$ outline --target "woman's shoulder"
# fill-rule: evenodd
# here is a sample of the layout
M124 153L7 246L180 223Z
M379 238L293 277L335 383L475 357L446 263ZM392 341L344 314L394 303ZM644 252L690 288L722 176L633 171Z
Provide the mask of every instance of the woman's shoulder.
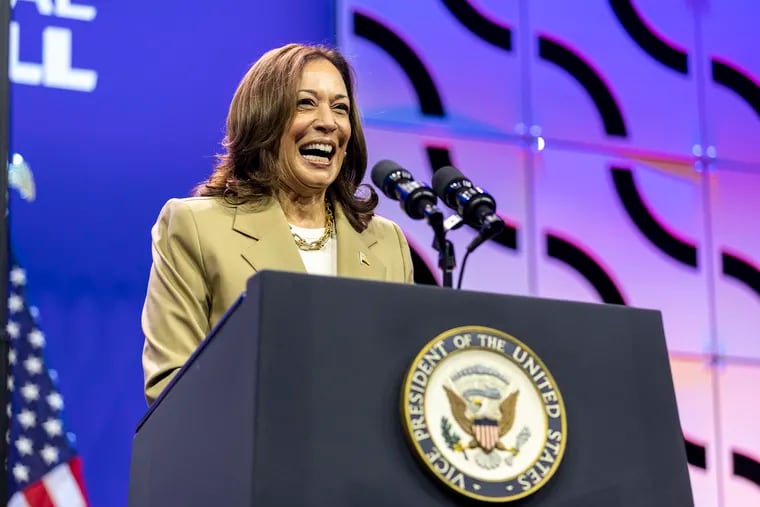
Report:
M367 229L368 232L373 233L377 235L398 234L401 230L400 226L397 223L390 219L381 215L375 214L368 224Z
M156 225L166 227L170 230L184 230L188 228L205 231L215 229L233 221L236 211L236 206L227 203L224 199L216 197L184 197L182 198L169 198L163 205L156 220Z
M234 214L236 206L229 203L220 197L194 196L193 197L173 198L168 199L164 204L161 210L161 214L190 214L196 217L207 217L221 215Z

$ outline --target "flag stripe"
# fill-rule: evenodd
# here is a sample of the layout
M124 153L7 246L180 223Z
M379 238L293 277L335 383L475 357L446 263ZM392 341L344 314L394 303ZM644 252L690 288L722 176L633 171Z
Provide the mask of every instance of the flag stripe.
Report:
M56 507L49 495L43 482L39 481L24 489L24 495L30 506L39 507Z
M27 502L25 497L22 491L18 491L13 495L8 504L8 507L30 507L29 503Z
M69 462L69 466L72 474L79 488L81 495L86 499L86 490L84 480L84 476L82 468L82 463L80 458L81 457L77 456Z
M45 475L43 479L44 484L48 493L52 498L53 502L51 505L71 507L81 507L86 505L86 502L80 493L79 486L67 463L59 465Z

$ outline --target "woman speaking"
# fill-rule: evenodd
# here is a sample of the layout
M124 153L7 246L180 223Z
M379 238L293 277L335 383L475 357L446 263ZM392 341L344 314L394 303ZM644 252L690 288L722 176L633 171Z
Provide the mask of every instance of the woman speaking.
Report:
M319 46L291 44L267 52L249 69L236 90L229 109L223 145L225 149L208 180L198 186L193 197L169 200L163 207L152 230L152 263L142 315L144 385L147 402L151 404L222 316L244 290L248 279L256 272L265 269L410 283L414 280L409 246L398 225L373 213L379 199L372 188L361 184L367 168L367 150L354 94L351 68L339 51Z

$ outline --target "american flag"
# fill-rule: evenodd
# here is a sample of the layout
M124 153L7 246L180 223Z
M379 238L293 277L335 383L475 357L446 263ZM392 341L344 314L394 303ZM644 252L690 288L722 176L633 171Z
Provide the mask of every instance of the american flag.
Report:
M65 430L62 419L63 400L54 383L54 377L45 365L44 358L45 336L37 325L34 312L28 304L25 295L26 273L19 266L13 266L9 274L9 287L7 335L10 339L8 385L11 402L8 407L9 421L7 474L9 493L8 507L77 507L89 505L84 486L80 460Z

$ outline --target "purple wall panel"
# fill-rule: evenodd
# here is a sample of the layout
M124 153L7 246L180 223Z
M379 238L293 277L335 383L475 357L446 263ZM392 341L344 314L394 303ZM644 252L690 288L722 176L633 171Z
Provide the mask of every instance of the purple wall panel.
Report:
M391 2L376 0L363 2L345 1L339 10L340 40L361 78L359 93L364 114L370 121L414 126L423 123L439 123L454 132L476 133L489 136L513 133L520 116L520 66L516 48L509 50L486 43L460 23L440 0L416 0L412 2ZM429 76L433 89L424 87L421 79L417 80L422 88L416 92L412 82L401 71L400 61L413 65L407 57L395 50L396 44L382 29L390 30L412 50ZM517 2L492 3L488 13L493 22L509 27L517 22ZM423 111L419 101L435 102L439 98L441 109L437 112L433 106Z
M751 0L722 0L718 2L703 2L701 21L703 28L703 43L704 53L700 55L705 69L705 94L707 110L707 122L705 126L708 133L708 143L716 146L718 158L760 164L760 151L756 148L760 142L760 55L757 50L758 45L757 24L759 4Z
M647 238L637 227L621 200L626 196L618 190L612 167L616 167L632 178L640 197L657 220L689 241L701 244L704 231L701 222L700 187L691 180L659 172L655 169L594 154L547 149L541 155L536 170L536 195L537 221L543 247L538 265L539 295L576 300L579 295L577 285L587 286L594 281L577 269L552 239L568 243L593 260L609 278L628 305L662 310L668 344L673 351L704 353L709 344L709 329L706 276L701 270L676 261ZM589 300L598 302L605 299L597 290ZM674 199L680 206L668 206Z
M416 180L430 183L433 172L428 154L428 148L446 149L456 167L467 167L467 176L477 185L486 186L497 201L500 214L508 223L518 229L518 249L509 248L492 242L481 245L468 259L462 287L500 293L529 294L527 257L524 253L523 243L526 221L525 215L526 203L524 157L519 149L500 143L436 137L422 134L411 134L370 127L366 129L367 140L370 148L370 166L392 154L393 159L412 173ZM399 223L410 238L410 242L415 250L425 261L440 283L437 253L432 247L432 231L425 221L413 221L405 215L397 202L381 195L381 203L377 212ZM461 265L467 244L475 237L475 231L465 226L449 233L449 238L454 245L457 262ZM439 206L447 215L454 213L439 202ZM371 182L368 172L367 182Z
M551 0L530 0L529 5L530 33L534 45L530 55L531 90L533 122L539 125L547 138L606 147L616 146L635 150L680 155L688 154L693 144L699 140L696 80L690 70L685 74L666 66L641 48L624 27L624 23L634 23L637 19L652 25L650 29L666 34L674 46L691 53L694 46L694 19L687 9L685 2L634 2L641 7L632 13L617 13L606 0L590 0L582 3ZM620 116L615 118L616 108Z
M721 352L730 356L760 359L760 271L760 236L755 233L760 216L758 201L760 194L760 173L733 171L726 167L721 167L711 175L710 200L713 243L712 251L716 268L715 290L717 325L720 348Z

